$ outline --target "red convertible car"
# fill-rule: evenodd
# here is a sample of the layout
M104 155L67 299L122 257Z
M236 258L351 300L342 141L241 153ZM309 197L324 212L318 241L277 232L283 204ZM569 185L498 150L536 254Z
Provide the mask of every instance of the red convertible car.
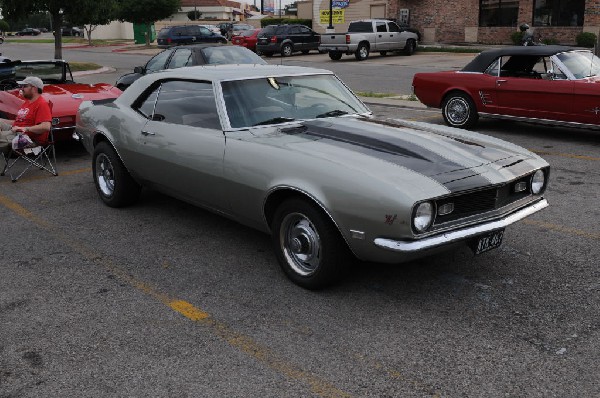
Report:
M18 110L25 100L20 92L17 82L28 76L36 76L41 78L45 84L42 96L51 104L53 118L52 122L55 141L63 141L71 139L75 126L75 116L81 102L87 100L114 99L123 92L112 85L104 83L92 84L80 84L74 82L70 68L67 62L62 60L50 60L48 61L12 61L8 63L2 63L2 70L0 74L0 111L0 117L8 119L14 119Z
M465 128L473 127L481 116L586 128L600 128L600 59L590 51L555 45L549 46L529 46L509 47L483 51L461 70L429 73L417 73L413 80L413 91L420 101L430 107L441 108L444 119L449 126Z

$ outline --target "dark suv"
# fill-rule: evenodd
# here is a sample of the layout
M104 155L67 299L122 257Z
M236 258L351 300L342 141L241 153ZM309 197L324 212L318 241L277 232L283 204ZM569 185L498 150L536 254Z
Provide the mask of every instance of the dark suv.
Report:
M157 43L159 48L167 48L175 45L179 45L199 43L227 43L226 38L219 34L211 31L203 26L193 25L189 25L187 26L174 26L161 29L158 34L157 39Z
M261 53L269 57L277 52L284 56L290 56L293 52L300 51L305 55L311 50L317 50L320 43L320 35L306 26L297 24L285 25L270 25L264 28L258 35L256 48L257 52Z

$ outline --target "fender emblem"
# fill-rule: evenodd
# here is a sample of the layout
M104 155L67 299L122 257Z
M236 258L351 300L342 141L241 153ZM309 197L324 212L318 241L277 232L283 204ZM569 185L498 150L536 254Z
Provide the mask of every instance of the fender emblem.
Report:
M397 214L393 214L395 215L385 215L385 224L392 225L397 218Z

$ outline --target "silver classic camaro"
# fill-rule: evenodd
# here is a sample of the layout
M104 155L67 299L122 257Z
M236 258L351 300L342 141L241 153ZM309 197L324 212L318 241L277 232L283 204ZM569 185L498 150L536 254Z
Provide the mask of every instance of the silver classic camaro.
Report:
M314 290L336 281L353 258L377 262L400 263L466 243L478 254L500 246L505 227L548 206L544 196L550 168L543 159L521 147L477 133L423 123L373 117L368 108L330 71L308 68L266 65L222 65L185 68L151 74L138 79L118 99L83 102L78 112L76 133L92 156L93 174L98 194L107 205L115 207L130 205L137 200L143 185L213 211L271 235L278 261L289 278L299 285Z

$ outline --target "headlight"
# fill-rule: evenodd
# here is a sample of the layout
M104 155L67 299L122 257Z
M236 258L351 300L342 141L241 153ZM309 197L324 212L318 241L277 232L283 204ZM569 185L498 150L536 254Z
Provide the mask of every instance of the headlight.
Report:
M418 233L423 232L428 229L431 225L433 221L434 207L431 202L424 202L419 204L416 208L414 212L413 219L413 224L414 228Z
M534 194L540 194L543 189L545 185L545 175L543 171L539 170L534 173L534 174L531 179L531 192Z

